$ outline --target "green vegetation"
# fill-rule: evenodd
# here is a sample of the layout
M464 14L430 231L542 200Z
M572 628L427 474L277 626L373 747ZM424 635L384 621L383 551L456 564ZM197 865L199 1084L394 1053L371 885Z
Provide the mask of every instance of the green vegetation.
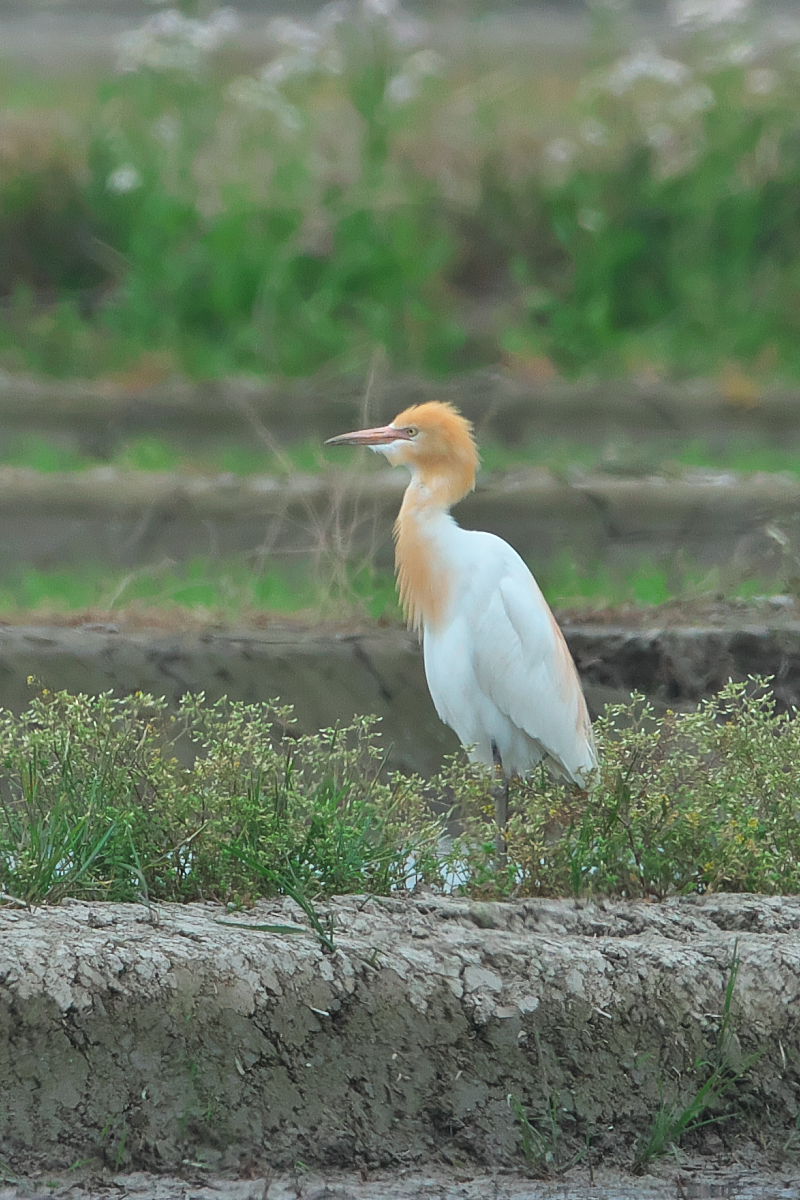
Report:
M113 572L102 566L43 570L23 568L0 585L0 613L60 613L93 610L112 612L152 608L185 612L187 619L228 621L265 615L303 613L333 617L358 613L375 618L398 614L392 575L368 569L347 570L337 565L329 571L324 567L259 566L239 561L196 559L183 564L170 563L123 573Z
M550 1096L547 1110L537 1118L532 1116L521 1100L513 1095L508 1095L508 1104L519 1129L521 1150L529 1174L535 1178L548 1178L560 1175L578 1162L583 1155L566 1152L563 1146L566 1140L559 1119L558 1103L555 1097Z
M598 784L589 796L568 796L545 777L517 788L507 834L509 865L505 887L494 868L494 832L480 774L468 788L461 766L453 785L462 802L464 832L453 848L453 863L460 863L470 890L546 896L593 894L656 897L710 890L796 893L800 887L800 816L794 759L800 748L800 721L794 716L776 713L774 696L753 684L732 683L692 712L657 715L641 695L625 705L609 707L594 725L602 751Z
M25 567L9 575L0 585L0 613L4 615L69 613L90 610L107 613L159 609L161 617L181 611L187 621L257 620L265 614L303 614L331 618L357 616L401 621L392 573L367 567L355 568L323 558L314 566L264 565L233 560L198 559L182 564L169 563L122 573L102 566L43 570ZM566 555L535 571L550 603L556 607L606 607L627 604L650 607L675 599L693 600L723 595L728 599L745 599L785 591L791 584L747 576L728 579L722 571L679 561L666 565L646 560L629 569L614 570L601 563L577 564Z
M435 857L439 828L425 807L418 782L379 779L382 755L372 740L370 719L303 737L294 732L290 710L273 704L205 703L201 697L186 698L173 715L164 701L138 693L122 700L43 691L19 718L2 713L0 736L3 784L0 806L0 887L6 895L28 903L71 895L120 900L216 898L244 903L260 895L294 890L304 895L366 890L388 892L423 874L438 875Z
M437 373L502 359L523 371L617 373L638 369L676 375L733 369L761 377L800 374L796 270L800 235L797 88L800 63L794 44L767 47L740 21L711 20L706 29L672 31L669 51L627 45L628 23L600 16L593 45L580 60L543 54L524 44L501 53L465 18L463 48L449 35L437 52L424 22L410 45L402 15L388 6L328 8L309 26L285 20L274 27L275 56L262 67L236 47L229 14L186 0L179 15L156 11L120 48L121 70L95 81L37 80L11 64L2 66L0 93L10 118L0 158L0 241L5 265L0 367L86 375L178 368L203 377L238 371L301 375L325 366L361 372L378 350L392 366Z
M752 438L736 437L721 447L700 439L674 441L620 438L591 444L568 438L550 438L527 444L506 445L481 441L481 459L484 476L521 466L544 468L558 475L578 470L638 474L649 472L676 474L686 469L700 468L734 471L745 476L761 472L800 475L800 457L793 446L759 443ZM60 444L38 435L9 436L0 447L0 466L24 467L48 473L85 471L103 464L126 470L248 476L266 474L283 476L296 472L338 471L337 463L317 438L273 448L234 443L190 452L175 442L155 435L132 437L101 460L68 444Z
M727 1105L737 1084L743 1081L760 1055L752 1055L743 1059L738 1047L738 1037L734 1023L734 999L740 964L736 945L725 989L720 1020L713 1052L709 1057L696 1063L692 1078L680 1080L678 1085L683 1094L677 1097L675 1080L662 1088L662 1100L649 1132L640 1139L635 1151L633 1169L642 1173L653 1160L680 1145L684 1137L708 1125L729 1119L733 1113Z
M592 796L570 792L544 777L515 787L508 833L508 866L500 873L495 866L492 779L457 758L433 781L382 773L383 756L372 720L299 736L288 708L188 697L171 713L164 701L140 693L121 699L42 691L20 716L0 713L0 890L8 901L37 902L72 896L121 900L213 898L238 904L281 892L297 898L321 938L334 936L312 909L317 897L348 891L390 892L424 883L477 896L534 895L660 897L715 889L795 894L800 888L800 827L796 765L800 748L800 718L777 713L763 684L732 684L693 713L655 715L641 699L609 710L597 723L603 762ZM452 815L462 829L448 853L440 851L445 797L456 797Z

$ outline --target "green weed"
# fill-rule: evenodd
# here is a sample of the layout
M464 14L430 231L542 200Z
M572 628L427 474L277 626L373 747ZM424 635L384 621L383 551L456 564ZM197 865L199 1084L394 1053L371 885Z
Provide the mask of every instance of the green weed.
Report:
M476 771L471 781L459 763L450 782L460 800L464 831L455 841L448 862L454 877L465 881L466 890L496 894L498 889L533 896L590 895L654 897L710 891L794 893L800 888L800 823L795 762L800 749L800 723L793 715L776 711L775 698L762 682L731 683L692 712L668 712L659 717L644 697L634 697L630 704L609 707L595 723L602 761L592 793L567 794L543 773L513 789L507 835L509 876L499 881L493 869L494 838L493 811L484 776Z
M509 1106L517 1123L519 1131L522 1153L528 1167L535 1177L547 1177L555 1173L561 1131L553 1111L549 1109L543 1120L537 1121L532 1119L526 1107L518 1097L510 1095L508 1099Z
M800 826L795 765L800 749L800 719L778 711L763 682L729 685L695 712L657 716L641 699L609 709L597 722L602 761L592 795L574 794L542 777L516 786L508 832L508 869L500 876L494 866L492 779L458 758L433 780L383 774L383 755L370 718L303 736L295 731L291 711L276 704L206 703L202 696L185 698L174 712L153 696L99 697L42 691L21 715L0 712L0 891L7 902L33 903L67 896L147 901L211 898L244 904L261 895L288 894L300 905L322 944L330 950L334 932L315 906L319 896L356 891L390 892L423 882L473 895L597 895L658 897L711 890L796 894L800 889ZM454 798L461 832L447 853L441 851L442 824L429 807ZM719 1078L699 1098L707 1101Z
M548 1079L538 1033L534 1031L540 1078L546 1097L546 1102L541 1113L535 1117L518 1096L509 1093L507 1101L517 1123L522 1151L529 1173L535 1178L550 1178L563 1173L583 1158L584 1151L567 1150L558 1097L553 1091Z
M156 610L159 623L172 615L195 623L257 620L265 614L296 614L332 619L357 616L401 622L391 571L349 566L346 561L319 567L270 564L269 569L238 560L196 559L183 564L171 563L124 573L89 564L80 568L49 569L23 568L0 583L0 612L6 615L57 614L86 611L147 616L148 610ZM726 578L721 571L684 562L667 567L647 560L627 569L612 570L600 563L575 564L571 559L558 557L535 571L550 603L558 607L602 607L635 603L640 606L658 605L674 599L688 600L717 595L743 599L788 590L783 580Z
M250 900L260 895L293 894L311 916L315 896L351 891L388 892L417 877L439 878L436 850L440 829L415 785L402 779L378 779L381 756L369 719L303 736L294 733L290 710L269 704L205 703L202 697L187 697L173 714L162 700L139 694L120 699L44 691L20 717L0 713L0 889L15 900L33 903L69 895L119 900L208 898Z
M727 1115L722 1109L723 1102L760 1056L753 1054L741 1062L733 1051L735 1032L733 1021L733 1004L740 963L735 945L726 985L721 1018L711 1058L695 1063L695 1082L689 1098L669 1099L664 1097L648 1134L639 1141L632 1165L635 1172L643 1172L651 1162L671 1149L677 1148L685 1136L707 1125L725 1120Z
M688 468L731 470L746 476L760 472L800 475L800 459L793 447L754 442L753 438L731 438L722 448L698 439L631 440L624 438L589 444L567 438L552 438L531 443L503 444L483 441L481 447L483 478L518 467L536 467L564 477L579 471L619 474L677 474ZM0 449L0 466L23 467L47 473L85 471L102 464L125 470L225 474L241 476L335 473L318 440L309 438L287 446L236 444L189 452L170 440L153 435L130 438L102 459L40 435L8 437Z
M263 613L282 614L304 613L333 617L358 613L377 619L398 614L392 575L371 570L344 569L336 593L332 592L329 581L312 567L272 566L267 570L240 561L218 562L198 558L181 565L169 564L122 574L96 566L48 570L24 569L0 585L0 610L9 613L47 613L92 610L106 612L152 609L193 612L198 619L212 621L254 618Z

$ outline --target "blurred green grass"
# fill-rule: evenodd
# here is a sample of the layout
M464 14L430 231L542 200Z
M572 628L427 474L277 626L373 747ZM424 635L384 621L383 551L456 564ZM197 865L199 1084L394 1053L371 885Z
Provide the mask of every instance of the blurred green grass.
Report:
M8 575L0 586L0 618L18 619L20 614L44 616L85 612L97 614L146 614L148 610L191 614L193 623L247 621L265 614L332 620L367 619L401 623L392 574L370 568L337 570L334 577L313 566L275 564L265 567L235 560L198 559L182 564L169 563L122 573L101 565L45 570L26 567ZM532 565L550 604L557 608L603 608L631 604L641 607L657 606L673 599L694 600L716 597L747 599L783 590L775 581L750 577L733 582L716 570L686 561L667 564L645 558L630 569L613 569L602 563L577 563L566 554L538 568Z
M794 448L760 442L745 436L727 438L723 447L705 439L679 440L621 438L591 443L564 437L510 445L490 442L480 444L483 477L517 468L537 467L561 476L583 470L619 474L659 473L673 475L693 469L734 471L744 476L762 472L800 475L800 458ZM0 466L27 468L47 473L86 471L101 464L124 470L205 474L231 474L244 477L264 474L279 475L337 470L337 463L316 438L273 449L243 444L224 444L199 452L187 452L171 440L154 435L133 436L102 460L67 444L58 444L40 434L8 436L0 449Z
M3 260L0 368L95 377L143 368L155 353L167 367L205 377L242 371L296 376L328 367L361 373L379 350L391 367L436 374L499 361L523 372L614 375L640 371L676 376L717 373L734 366L760 378L800 376L800 309L796 303L800 234L800 118L795 101L800 59L793 45L766 47L740 25L671 40L667 50L627 45L625 30L603 25L588 53L570 59L476 49L435 55L425 41L409 47L394 14L365 19L358 9L337 25L285 28L264 71L206 36L207 49L182 65L174 47L192 43L191 26L170 40L147 26L124 71L98 79L38 78L7 61L0 68L0 254Z

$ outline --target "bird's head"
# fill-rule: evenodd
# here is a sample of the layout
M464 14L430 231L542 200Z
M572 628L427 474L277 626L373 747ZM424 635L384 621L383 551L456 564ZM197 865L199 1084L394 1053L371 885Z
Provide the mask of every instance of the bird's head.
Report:
M471 423L450 403L438 401L430 401L406 408L388 425L343 434L327 440L326 445L365 445L385 456L392 465L405 465L426 485L445 484L448 492L454 499L464 495L474 487L479 458Z

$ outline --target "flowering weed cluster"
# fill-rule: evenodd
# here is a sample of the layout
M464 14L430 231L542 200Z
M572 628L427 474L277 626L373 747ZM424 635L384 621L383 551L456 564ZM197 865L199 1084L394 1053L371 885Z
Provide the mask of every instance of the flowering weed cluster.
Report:
M800 886L800 786L795 765L800 753L800 721L795 714L780 713L764 680L732 683L692 712L657 714L642 696L634 696L629 704L608 708L595 725L602 757L597 782L591 793L568 796L544 776L518 788L508 835L509 861L506 889L525 896L604 895L652 898L707 891L728 891L796 894ZM483 884L492 894L498 890L490 809L480 807L481 784L477 780L466 808L466 830L453 849L454 868L464 872L472 891Z
M169 711L165 700L139 693L119 700L108 694L97 697L43 690L20 717L0 712L0 891L5 899L34 902L72 896L121 900L217 898L242 901L292 888L313 895L366 890L385 892L439 870L434 858L439 832L414 784L378 780L381 758L370 719L304 736L294 731L291 710L273 704L206 703L202 696L186 698L176 711Z
M718 890L797 893L800 888L800 822L796 765L800 751L800 719L777 711L763 681L730 685L695 712L657 716L640 697L606 712L596 725L603 757L593 793L572 795L544 775L516 788L508 834L508 865L496 869L491 778L456 759L434 780L386 774L372 718L306 736L296 732L291 711L277 704L212 703L188 696L174 712L164 700L140 694L122 698L42 692L21 715L0 714L0 899L34 903L71 896L127 900L211 898L239 903L282 892L309 899L336 892L409 890L420 884L487 897L597 895L645 897ZM443 851L441 809L450 797L460 832L450 850Z
M263 65L247 63L241 19L230 6L208 11L186 0L177 10L164 5L120 41L116 74L101 85L86 144L55 152L52 143L5 166L0 191L0 242L9 246L6 314L0 330L1 364L96 375L156 350L175 366L204 375L240 370L300 374L327 367L360 372L378 349L397 367L436 373L504 358L557 371L690 373L735 366L766 375L800 372L800 318L795 300L799 232L800 125L794 100L800 79L797 31L760 23L752 0L674 0L669 40L626 45L625 0L596 1L597 35L588 65L565 83L551 64L512 52L498 65L489 50L468 57L392 0L335 0L309 21L281 18L269 26L271 54Z

